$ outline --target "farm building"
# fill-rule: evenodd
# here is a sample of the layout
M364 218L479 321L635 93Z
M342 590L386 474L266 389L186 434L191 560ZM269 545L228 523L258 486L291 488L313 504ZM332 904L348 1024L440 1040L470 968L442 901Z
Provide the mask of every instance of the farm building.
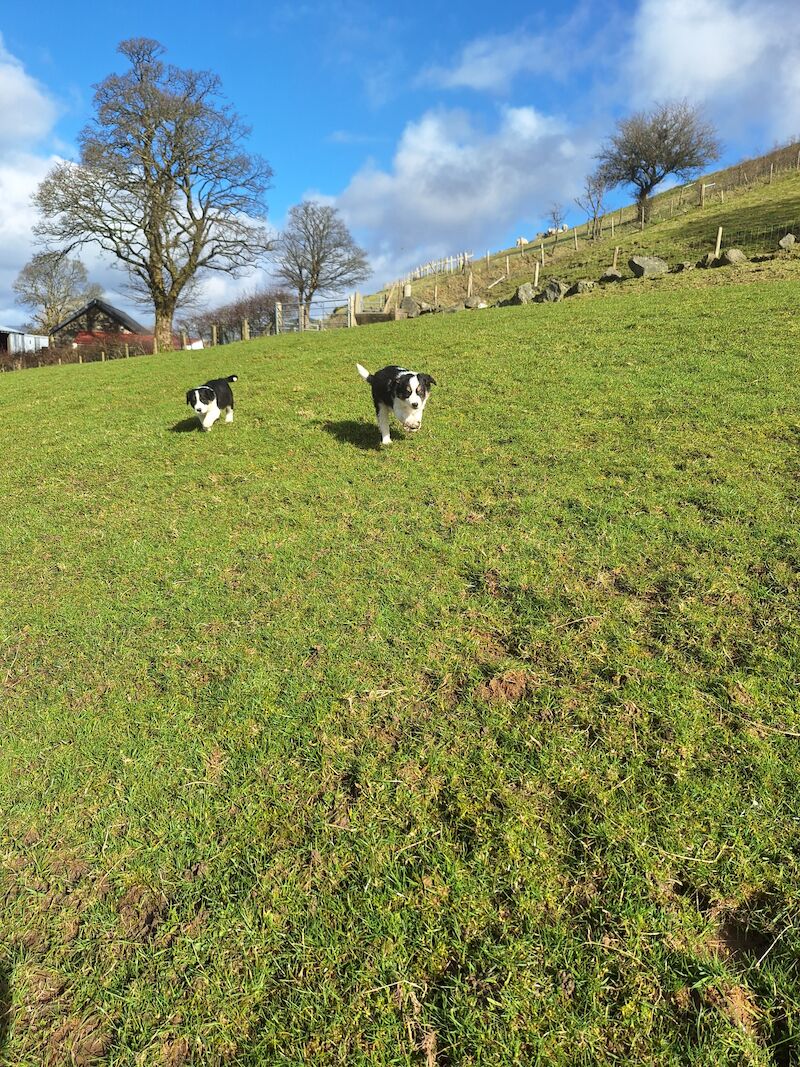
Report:
M100 299L94 299L78 310L54 328L51 335L55 345L90 345L135 342L152 343L153 335L150 330L138 323L125 313Z
M106 346L110 348L126 344L140 346L143 351L152 351L154 338L153 331L137 322L124 312L99 299L94 299L57 325L52 332L53 344L59 346ZM189 340L186 348L203 348L202 340ZM180 335L173 335L174 348L182 348Z
M48 347L48 336L29 333L23 330L0 326L0 354L6 354L14 356L36 353L42 349Z

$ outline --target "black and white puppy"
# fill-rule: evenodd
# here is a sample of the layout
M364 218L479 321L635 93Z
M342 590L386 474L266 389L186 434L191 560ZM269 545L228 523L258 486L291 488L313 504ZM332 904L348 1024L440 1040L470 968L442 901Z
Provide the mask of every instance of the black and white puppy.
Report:
M201 429L205 431L209 430L224 412L225 416L225 422L229 423L233 421L234 398L229 384L238 381L236 374L226 378L211 380L201 386L188 390L186 397L186 402L197 414Z
M357 362L357 368L360 375L371 387L382 445L391 445L389 426L389 415L392 411L405 430L415 432L420 428L424 409L427 402L430 389L436 383L433 377L427 374L411 371L398 366L388 366L372 374Z

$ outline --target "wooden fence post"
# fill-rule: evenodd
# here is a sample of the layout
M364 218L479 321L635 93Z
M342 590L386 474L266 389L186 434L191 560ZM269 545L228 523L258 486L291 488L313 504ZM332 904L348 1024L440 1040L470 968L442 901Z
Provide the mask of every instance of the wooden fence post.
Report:
M186 350L188 346L188 338L186 330L181 330L180 336L181 338L181 344L182 350Z
M438 306L438 283L434 283L434 306Z
M576 251L578 249L578 245L577 228L573 228L574 243L574 247Z
M153 355L157 355L159 350L158 341L156 336L154 334L153 341Z
M612 269L617 269L618 255L620 250L620 246L616 246L615 248L613 260Z
M473 275L471 269L468 274L467 285L467 298L471 297L473 292Z
M510 276L510 258L507 254L506 257L506 276Z
M538 260L536 260L534 268L534 283L533 281L534 288L538 287L539 279L540 268L540 264Z
M217 347L218 343L218 328L217 324L211 324L211 347Z
M543 267L545 260L545 255L544 244L542 241L540 247L541 260L541 264Z
M718 230L715 249L715 258L718 258L720 254L723 230L723 227L719 226Z
M486 255L486 265L487 269L489 268L489 264L490 254L489 250L487 250Z
M83 362L82 354L81 354L79 350L78 355L78 360L79 364L82 364Z
M282 309L282 303L279 301L275 301L275 332L278 336L282 331L283 322ZM215 329L212 326L212 331Z
M246 318L242 320L241 329L241 336L243 341L250 341L250 335L249 322Z
M101 350L101 362L105 362L106 358L106 354L104 350Z
M125 342L124 347L124 352L125 358L129 358L130 354L129 348L129 344Z
M612 240L614 237L614 216L612 212L611 219L611 232Z
M772 184L773 179L774 163L770 163L769 180L769 184Z

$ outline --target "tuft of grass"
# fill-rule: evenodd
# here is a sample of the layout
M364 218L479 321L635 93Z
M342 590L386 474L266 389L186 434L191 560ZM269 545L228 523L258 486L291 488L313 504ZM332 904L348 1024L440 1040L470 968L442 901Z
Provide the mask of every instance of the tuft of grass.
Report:
M796 280L762 285L632 289L605 299L425 319L327 335L279 337L219 349L3 376L0 711L0 1057L16 1065L89 1061L119 1064L785 1064L798 1045L798 860L800 856L798 422ZM356 360L373 369L396 360L433 373L438 383L419 434L382 451ZM208 377L237 372L235 423L204 434L186 430L185 388Z

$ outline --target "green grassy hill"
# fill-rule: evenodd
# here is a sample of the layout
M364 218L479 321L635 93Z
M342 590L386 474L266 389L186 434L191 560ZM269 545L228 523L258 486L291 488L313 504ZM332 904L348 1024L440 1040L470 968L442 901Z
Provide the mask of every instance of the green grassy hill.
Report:
M545 263L540 272L540 284L553 275L572 283L579 278L598 279L612 263L616 246L619 250L618 266L626 277L632 277L626 263L633 254L659 255L672 264L684 261L696 262L704 253L714 250L719 226L723 228L723 249L737 244L748 256L775 251L779 234L766 233L770 228L792 224L800 227L800 171L792 169L775 174L773 182L764 177L726 192L723 199L711 188L704 206L699 208L697 186L690 191L673 188L653 198L653 219L642 232L632 219L631 208L613 214L626 220L612 235L607 221L601 239L587 240L585 226L578 227L578 249L574 243L573 231L544 241ZM532 280L536 262L541 257L541 244L538 240L521 250L512 247L490 257L488 267L485 258L477 257L473 267L473 293L493 302L510 297L521 283ZM467 293L467 275L456 274L432 276L412 283L413 296L423 300L448 305L464 299ZM394 298L403 295L399 289L394 289ZM511 270L506 277L506 262Z
M800 441L796 274L761 286L719 270L704 288L630 284L596 299L424 319L326 335L279 337L214 350L3 375L0 760L0 1061L20 1067L50 1064L632 1064L786 1065L796 1061L800 1031L800 801L798 445ZM419 434L382 451L356 359L372 369L395 360L432 372L438 383ZM202 435L187 424L183 392L207 376L238 373L236 422Z

